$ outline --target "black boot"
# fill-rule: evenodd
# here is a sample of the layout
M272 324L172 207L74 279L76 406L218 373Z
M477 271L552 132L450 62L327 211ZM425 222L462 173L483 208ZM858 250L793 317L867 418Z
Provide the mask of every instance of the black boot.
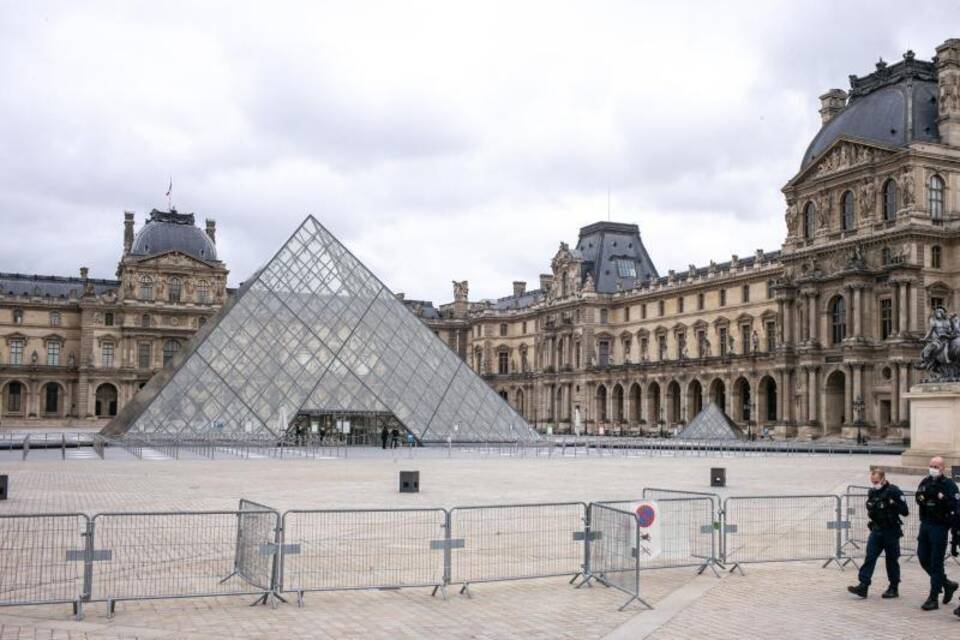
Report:
M937 597L938 594L932 594L928 598L920 608L925 611L935 610L939 608Z
M944 588L943 603L948 604L953 597L958 588L958 583L945 580L943 590Z
M955 609L953 613L957 616L960 617L960 606L958 606L957 609Z
M868 594L868 585L861 583L855 586L848 586L848 591L853 594L861 598L866 598Z
M898 586L894 584L890 584L888 588L881 596L884 600L885 599L899 598Z

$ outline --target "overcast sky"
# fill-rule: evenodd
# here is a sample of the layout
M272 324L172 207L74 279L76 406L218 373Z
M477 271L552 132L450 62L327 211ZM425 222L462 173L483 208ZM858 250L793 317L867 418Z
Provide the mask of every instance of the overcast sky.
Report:
M113 277L122 248L122 211L136 211L138 229L150 208L166 208L167 177L172 174L176 209L217 219L219 252L235 285L271 256L307 213L312 213L396 291L442 303L452 299L451 280L469 279L472 299L508 295L514 279L535 285L562 240L575 243L579 227L608 217L615 221L636 223L659 272L779 247L784 233L782 186L798 169L803 150L819 127L818 96L830 87L849 88L847 76L872 72L878 56L896 62L908 47L927 60L947 37L960 37L959 1L651 2L278 2L33 2L0 0L0 270L75 276L83 264L97 277Z

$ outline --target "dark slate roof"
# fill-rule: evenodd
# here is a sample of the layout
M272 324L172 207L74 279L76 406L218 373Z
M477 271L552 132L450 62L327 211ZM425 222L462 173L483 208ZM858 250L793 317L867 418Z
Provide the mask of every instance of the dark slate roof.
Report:
M619 290L617 284L620 280L623 290L632 288L636 284L658 276L657 271L642 243L638 225L608 222L599 222L581 228L576 250L584 261L584 267L581 277L584 282L588 273L592 276L596 291L600 293L613 293ZM620 277L615 260L617 258L631 259L635 263L636 278Z
M72 295L79 298L82 294L83 284L82 279L69 277L0 273L0 294L11 296L38 296L48 298L68 298ZM116 280L96 279L91 278L86 281L93 285L94 293L98 295L119 288L120 282Z
M692 272L689 270L676 273L673 277L679 282L684 282L692 279L696 277L705 277L709 272L709 267L699 267ZM738 258L737 268L752 268L757 260L757 254L745 257ZM781 254L779 250L761 253L763 263L779 262ZM733 261L726 261L721 263L716 263L715 268L718 273L730 272L733 268ZM664 285L669 283L670 279L668 276L656 278L656 283ZM650 284L654 284L652 280Z
M914 141L928 141L935 142L939 140L936 71L932 63L913 59L909 51L903 61L888 67L881 62L874 73L861 78L851 76L851 91L847 106L824 125L813 139L804 155L801 168L805 168L822 154L841 136L872 141L888 146L903 147Z
M432 301L412 300L404 299L403 302L406 307L417 316L428 319L440 319L440 312L434 307Z
M157 255L170 251L177 251L206 262L217 262L216 247L204 231L194 225L194 214L179 214L175 211L163 212L153 209L150 214L150 218L137 234L130 253L135 256L150 256Z
M517 310L527 308L543 300L545 293L542 289L538 289L525 292L519 296L508 296L499 298L491 303L490 308L499 311Z

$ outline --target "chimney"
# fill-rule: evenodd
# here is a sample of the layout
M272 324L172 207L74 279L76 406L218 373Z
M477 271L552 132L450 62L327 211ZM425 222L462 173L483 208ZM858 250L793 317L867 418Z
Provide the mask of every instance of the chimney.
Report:
M937 55L935 59L939 89L938 114L938 124L940 140L943 144L960 146L960 39L949 39L936 49Z
M206 221L206 227L205 231L208 236L213 244L216 244L216 240L215 236L216 232L216 223L215 219L211 219L207 218Z
M124 238L123 242L124 250L124 255L128 254L131 250L134 239L134 212L130 211L124 211Z
M88 279L88 271L89 271L87 267L80 267L80 276L81 280L85 283Z
M846 106L847 93L840 89L834 88L820 96L821 107L819 111L822 119L822 124L826 124Z
M548 291L553 282L553 274L540 274L539 279L540 285L540 289L544 291Z
M526 285L526 281L513 281L513 297L519 297L525 294Z

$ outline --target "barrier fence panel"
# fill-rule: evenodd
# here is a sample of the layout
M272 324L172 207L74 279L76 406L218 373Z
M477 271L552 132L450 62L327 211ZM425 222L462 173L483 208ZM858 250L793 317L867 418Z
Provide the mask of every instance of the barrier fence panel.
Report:
M274 590L278 556L275 545L279 544L278 513L270 507L245 499L240 499L237 517L237 538L233 572L222 580L225 581L236 574L254 587L268 591Z
M121 600L238 595L268 595L271 587L254 584L245 577L234 573L241 520L253 517L254 511L248 510L243 512L227 511L145 513L98 513L93 519L94 553L105 555L104 561L94 563L91 600L108 602L108 614L112 614L115 602ZM279 517L275 512L263 511L263 518L272 518L274 531L279 527ZM274 540L259 547L263 554L275 553ZM255 577L256 582L263 582L262 577Z
M582 573L585 557L583 541L587 515L587 504L580 502L565 503L460 507L450 509L451 539L455 541L449 582L463 584L462 592L470 593L467 588L470 583L558 576L576 576Z
M440 588L444 586L447 511L443 509L371 509L367 510L291 510L283 514L282 558L279 583L282 592L297 592L300 605L305 591L321 591L415 587L431 587Z
M811 495L807 496L779 496L729 497L724 502L724 562L735 564L734 569L745 563L813 560L823 560L825 566L833 561L839 562L842 529L846 524L840 510L840 498L835 495Z
M35 515L0 515L0 606L65 603L73 603L79 617L81 603L88 593L85 587L85 562L89 519L84 514L39 514Z
M592 579L625 593L631 597L620 607L621 611L636 599L649 608L653 608L640 597L640 571L639 567L640 531L634 514L604 504L592 503L589 507L590 534L588 543L587 578L580 586Z
M700 574L710 566L716 575L715 565L719 564L717 534L713 501L707 496L690 496L684 497L662 498L645 497L644 500L656 501L661 528L662 550L658 557L650 560L641 560L639 570L688 567L695 566ZM628 511L630 505L638 500L630 501L604 502L600 504Z

